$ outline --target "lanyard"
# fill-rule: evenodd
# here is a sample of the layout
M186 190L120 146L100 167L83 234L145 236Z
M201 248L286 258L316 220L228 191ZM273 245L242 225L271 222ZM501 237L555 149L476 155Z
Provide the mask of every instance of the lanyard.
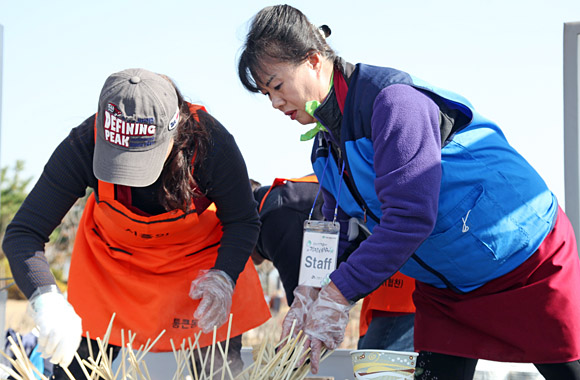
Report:
M315 198L309 214L308 220L312 220L311 219L315 206L316 202L318 198L322 188L322 184L324 180L325 175L330 159L327 157L326 163L323 170L322 176L319 181L319 187ZM333 222L336 222L338 212L338 208L341 190L341 185L343 181L343 178L345 166L345 160L343 160L338 186L338 190L336 200L336 206L334 212ZM320 139L323 137L319 137Z

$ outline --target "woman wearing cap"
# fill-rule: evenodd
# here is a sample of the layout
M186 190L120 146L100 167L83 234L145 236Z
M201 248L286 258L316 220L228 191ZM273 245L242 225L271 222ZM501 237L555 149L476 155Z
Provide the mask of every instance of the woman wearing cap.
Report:
M324 191L323 214L332 221L337 207L342 238L346 236L350 217L365 221L372 234L336 269L303 313L295 312L299 324L311 338L311 360L315 371L322 344L333 350L341 343L352 304L372 291L398 270L416 280L415 349L419 351L416 379L472 379L478 358L500 361L532 362L547 379L580 379L580 300L575 293L580 286L580 265L573 231L556 198L537 173L508 143L498 126L478 114L467 100L456 94L434 87L402 71L390 68L348 63L337 56L325 41L329 28L320 31L297 9L283 5L264 8L253 18L239 62L239 76L246 89L268 95L273 107L302 124L317 123L303 138L314 137L312 163Z
M103 337L115 312L109 343L117 354L122 343L122 330L136 334L133 346L138 347L165 331L152 351L172 351L171 339L176 346L202 329L201 346L212 345L214 326L218 341L224 341L230 331L229 355L230 367L234 373L243 366L240 355L242 333L261 324L270 317L257 274L249 258L259 232L259 221L244 161L232 136L203 107L186 103L169 78L141 69L131 69L110 75L100 95L98 112L73 129L52 155L39 180L8 227L3 245L17 284L29 299L34 319L39 328L39 345L42 353L54 363L65 366L71 363L83 332L94 338ZM76 237L71 262L67 300L59 293L43 252L45 242L75 201L84 195L87 187L94 189L87 202ZM79 379L84 377L75 359L69 368ZM85 338L77 350L82 358L89 354ZM57 365L54 372L57 379L68 378ZM252 302L252 308L242 308L242 302ZM227 322L232 312L231 331Z

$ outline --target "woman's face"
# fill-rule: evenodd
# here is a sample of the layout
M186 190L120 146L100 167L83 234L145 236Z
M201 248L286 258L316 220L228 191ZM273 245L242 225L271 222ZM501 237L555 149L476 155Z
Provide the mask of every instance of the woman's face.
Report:
M265 82L261 86L263 94L268 96L274 108L282 112L293 120L295 120L304 125L316 122L316 120L304 110L306 102L316 100L320 102L324 99L328 92L329 83L324 83L321 74L322 63L319 54L313 54L314 58L310 58L298 65L290 63L279 62L266 65L266 69L268 76L264 78Z

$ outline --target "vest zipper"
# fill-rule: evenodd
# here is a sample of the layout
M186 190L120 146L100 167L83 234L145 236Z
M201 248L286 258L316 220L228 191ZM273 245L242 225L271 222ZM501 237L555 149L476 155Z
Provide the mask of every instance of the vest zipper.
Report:
M455 292L459 294L464 294L467 292L462 291L455 286L442 274L431 267L427 264L415 253L413 253L411 257L413 259L424 269L438 278L450 289Z

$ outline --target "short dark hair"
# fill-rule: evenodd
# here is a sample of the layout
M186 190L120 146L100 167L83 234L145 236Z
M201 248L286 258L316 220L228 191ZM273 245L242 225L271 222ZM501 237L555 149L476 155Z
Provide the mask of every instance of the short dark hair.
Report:
M325 57L333 61L336 55L324 38L330 34L330 28L324 24L320 29L313 25L301 11L288 5L277 5L263 8L253 17L238 64L238 71L239 77L244 87L251 92L260 92L259 84L268 75L264 64L279 62L291 63L297 65L303 62L313 52L319 52Z

